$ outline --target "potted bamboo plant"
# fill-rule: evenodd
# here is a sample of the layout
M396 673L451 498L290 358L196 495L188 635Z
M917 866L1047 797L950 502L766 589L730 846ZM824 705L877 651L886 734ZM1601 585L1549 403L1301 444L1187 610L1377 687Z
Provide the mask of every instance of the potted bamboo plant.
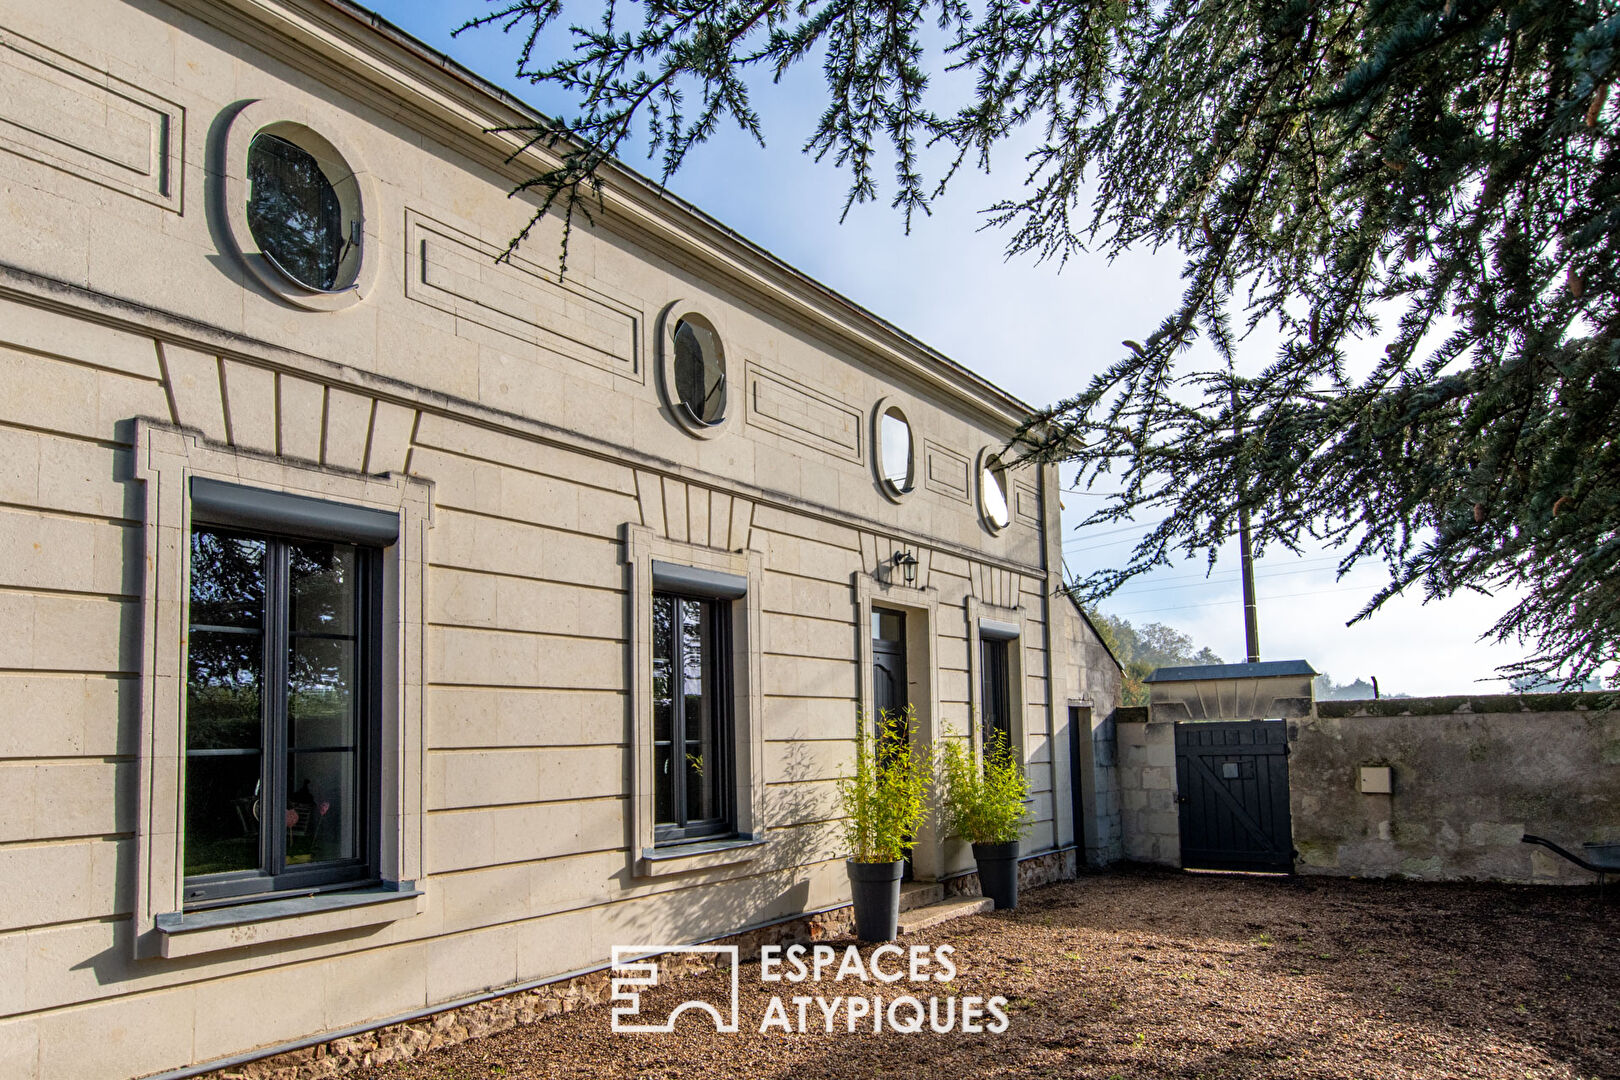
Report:
M900 887L905 853L911 846L926 815L930 773L924 756L911 744L910 735L914 713L909 707L904 714L884 714L875 726L863 715L858 725L854 775L837 783L845 817L844 838L850 854L846 864L851 886L857 934L864 941L887 941L897 937Z
M972 843L982 894L992 899L997 909L1017 907L1017 868L1020 842L1028 827L1028 782L1004 734L997 730L986 742L982 764L965 739L946 738L940 754L940 799L945 832Z

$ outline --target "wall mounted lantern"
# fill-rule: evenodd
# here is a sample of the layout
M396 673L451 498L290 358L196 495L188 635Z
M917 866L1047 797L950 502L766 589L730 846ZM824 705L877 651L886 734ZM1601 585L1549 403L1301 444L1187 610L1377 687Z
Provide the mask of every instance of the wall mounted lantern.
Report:
M904 582L908 587L914 587L916 583L918 560L912 551L895 552L891 559L892 566L901 570Z

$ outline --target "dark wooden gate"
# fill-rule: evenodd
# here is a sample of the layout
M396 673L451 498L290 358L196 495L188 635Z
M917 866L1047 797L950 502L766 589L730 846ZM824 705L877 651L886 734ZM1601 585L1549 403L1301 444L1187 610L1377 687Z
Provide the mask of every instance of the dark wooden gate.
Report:
M1182 863L1185 868L1292 872L1294 853L1291 838L1286 723L1279 721L1177 723L1175 737Z

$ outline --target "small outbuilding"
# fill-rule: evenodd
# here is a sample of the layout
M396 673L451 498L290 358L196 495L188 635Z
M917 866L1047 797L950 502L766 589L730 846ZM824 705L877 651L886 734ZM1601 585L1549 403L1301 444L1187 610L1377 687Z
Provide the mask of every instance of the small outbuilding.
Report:
M1286 719L1309 716L1313 713L1315 671L1306 660L1278 660L1249 663L1171 667L1158 668L1144 680L1149 685L1151 717L1156 721L1192 721Z

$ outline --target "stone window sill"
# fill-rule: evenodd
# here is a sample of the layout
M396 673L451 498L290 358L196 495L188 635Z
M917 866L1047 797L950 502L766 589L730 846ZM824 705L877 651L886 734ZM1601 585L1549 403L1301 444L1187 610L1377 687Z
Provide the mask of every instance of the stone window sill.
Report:
M637 877L658 877L739 864L751 861L762 854L768 842L763 837L743 835L728 838L644 849L636 868Z
M157 916L157 931L162 957L176 958L385 924L421 913L424 895L411 881L346 892L337 892L220 907L191 913L170 913Z

